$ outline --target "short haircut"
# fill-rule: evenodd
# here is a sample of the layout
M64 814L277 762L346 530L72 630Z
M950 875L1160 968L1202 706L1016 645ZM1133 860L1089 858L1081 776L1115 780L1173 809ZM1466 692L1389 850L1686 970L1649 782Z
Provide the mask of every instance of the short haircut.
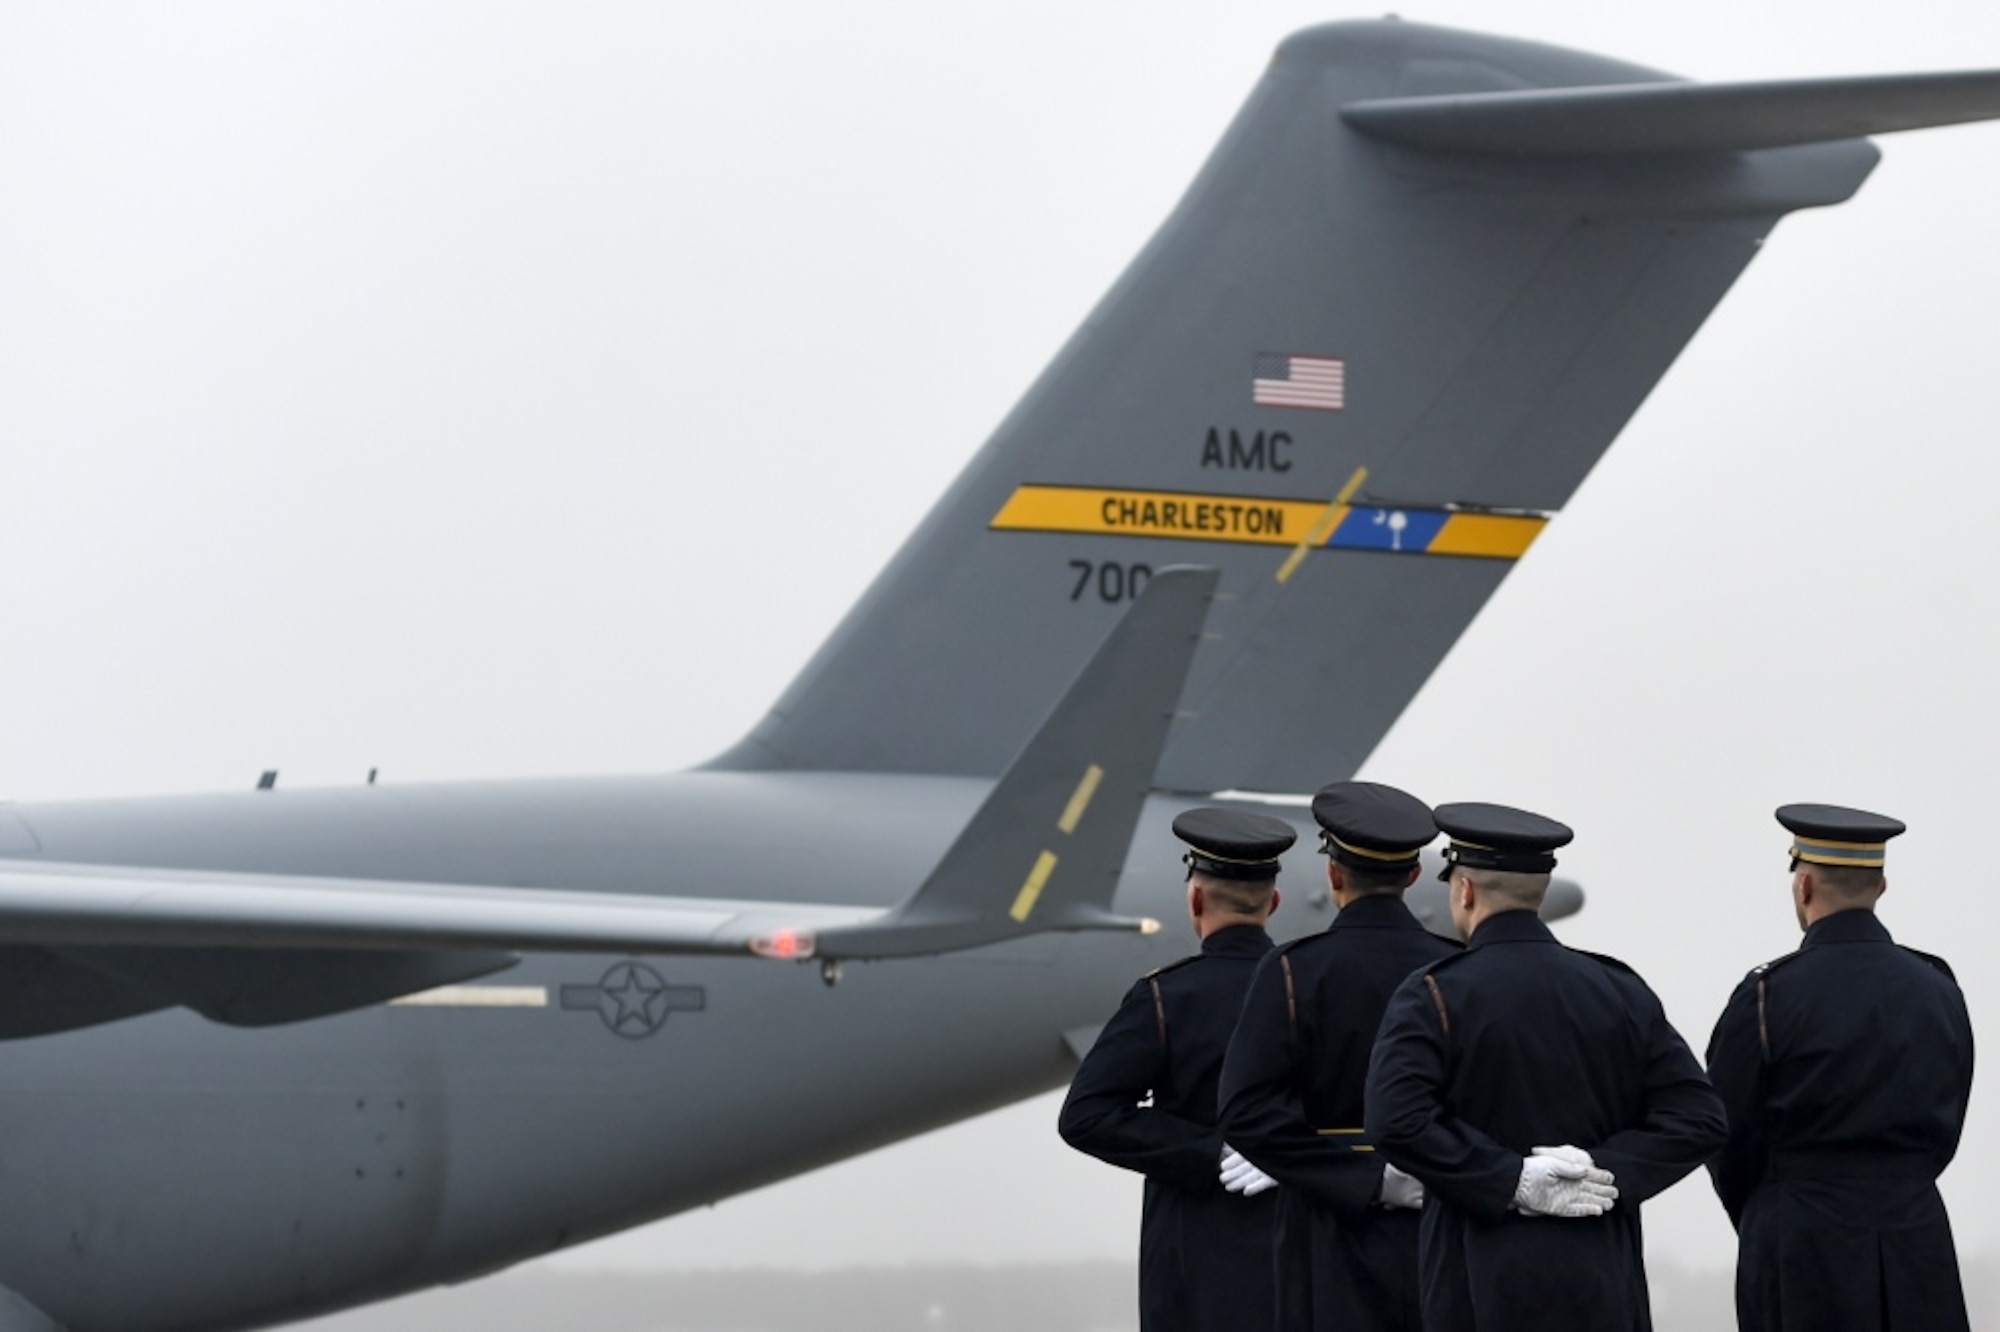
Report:
M1401 895L1411 882L1412 863L1389 866L1360 867L1346 860L1336 858L1345 883L1349 890L1359 895Z
M1857 906L1871 904L1885 886L1885 873L1881 867L1834 865L1815 862L1801 862L1801 867L1806 869L1825 893L1837 901Z
M1471 880L1479 892L1489 898L1499 909L1540 909L1551 880L1551 875L1457 866L1453 877L1464 877Z
M1276 879L1254 880L1227 879L1196 870L1190 878L1216 906L1229 913L1246 916L1261 916L1269 912L1272 893L1276 885Z

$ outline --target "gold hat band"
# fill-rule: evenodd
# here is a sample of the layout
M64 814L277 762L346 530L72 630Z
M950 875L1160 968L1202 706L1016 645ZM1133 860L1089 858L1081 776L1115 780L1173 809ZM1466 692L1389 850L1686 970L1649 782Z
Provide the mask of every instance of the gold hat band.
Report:
M1811 863L1833 866L1850 866L1864 868L1883 868L1886 860L1886 842L1869 843L1843 842L1795 836L1791 852L1793 858Z
M1380 862L1403 862L1416 859L1421 848L1394 852L1385 852L1358 846L1344 840L1329 831L1327 837L1338 848L1353 855Z
M1225 856L1187 843L1191 854L1220 863L1249 866L1280 865L1280 859L1276 857L1267 857L1256 859L1242 859Z

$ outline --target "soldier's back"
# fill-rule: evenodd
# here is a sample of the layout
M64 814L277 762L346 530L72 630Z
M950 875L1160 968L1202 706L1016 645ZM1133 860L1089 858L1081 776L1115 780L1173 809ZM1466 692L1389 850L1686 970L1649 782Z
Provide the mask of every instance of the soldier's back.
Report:
M1642 1095L1660 1014L1659 1002L1637 976L1616 960L1565 948L1530 913L1517 913L1519 921L1495 918L1482 945L1433 969L1437 999L1450 1024L1450 1041L1457 1058L1452 1091L1463 1115L1498 1141L1520 1151L1547 1142L1596 1143L1619 1131Z
M1390 997L1407 976L1428 964L1461 951L1461 945L1427 932L1397 897L1359 899L1346 907L1332 929L1285 946L1277 959L1296 1002L1298 1049L1310 1055L1299 1090L1309 1119L1317 1125L1360 1125L1363 1089L1372 1046Z
M1767 1089L1764 1105L1774 1159L1804 1153L1921 1159L1933 1174L1942 1171L1956 1149L1972 1068L1972 1034L1963 995L1944 963L1896 945L1869 911L1827 918L1814 944L1772 965L1748 983L1761 984L1760 1022L1766 1041Z
M1780 1332L1795 1326L1948 1332L1968 1326L1950 1224L1934 1181L1955 1155L1968 1100L1973 1066L1972 1032L1962 994L1943 962L1896 945L1871 910L1855 908L1813 922L1801 950L1751 971L1733 996L1711 1044L1710 1071L1731 1109L1730 1144L1712 1165L1718 1192L1739 1228L1738 1292L1739 1324L1752 1332Z
M1246 993L1257 966L1272 947L1264 931L1238 927L1216 935L1202 952L1155 972L1148 981L1156 997L1167 1072L1166 1085L1154 1087L1155 1105L1200 1123L1215 1125L1221 1066Z

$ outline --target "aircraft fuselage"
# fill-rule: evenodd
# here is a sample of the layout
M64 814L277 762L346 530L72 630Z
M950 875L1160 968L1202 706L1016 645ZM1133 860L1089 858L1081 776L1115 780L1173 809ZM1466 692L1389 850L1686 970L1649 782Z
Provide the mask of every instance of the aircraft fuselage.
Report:
M160 1329L250 1327L465 1277L740 1192L1061 1085L1074 1065L1064 1034L1099 1024L1134 976L1191 950L1170 818L1187 800L1151 799L1116 906L1168 922L1161 935L1047 935L943 957L848 965L839 985L825 985L816 966L737 958L527 955L517 967L432 997L271 1028L228 1028L179 1009L5 1045L0 1101L7 1109L0 1178L17 1204L0 1215L0 1281L76 1328ZM73 861L627 892L823 900L828 885L865 886L885 905L909 893L991 785L987 781L822 774L758 776L698 772L670 777L288 792L14 807L45 856ZM1324 924L1316 859L1295 851L1293 931Z

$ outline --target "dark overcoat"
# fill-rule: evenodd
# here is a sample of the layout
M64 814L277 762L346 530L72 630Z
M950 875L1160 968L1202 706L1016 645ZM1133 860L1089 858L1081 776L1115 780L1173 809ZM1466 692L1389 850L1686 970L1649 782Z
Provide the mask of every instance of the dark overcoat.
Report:
M1740 1235L1736 1307L1743 1332L1964 1332L1968 1320L1948 1217L1934 1182L1956 1152L1970 1096L1974 1042L1966 1003L1943 960L1897 946L1872 911L1863 909L1826 916L1811 926L1799 951L1753 970L1733 993L1713 1034L1707 1054L1710 1075L1729 1112L1727 1147L1709 1164L1714 1187Z
M1231 926L1207 936L1200 953L1143 978L1132 987L1083 1060L1060 1112L1059 1129L1067 1143L1104 1161L1145 1174L1139 1262L1140 1332L1239 1332L1270 1327L1274 1316L1272 1238L1276 1190L1248 1198L1225 1191L1217 1179L1224 1138L1217 1122L1217 1089L1224 1052L1256 966L1271 950L1271 940L1258 926Z
M1381 1152L1427 1185L1419 1248L1425 1327L1434 1331L1535 1329L1540 1332L1640 1332L1651 1327L1639 1206L1701 1164L1725 1139L1722 1103L1648 986L1620 962L1563 947L1531 910L1492 915L1476 928L1465 951L1408 977L1392 996L1374 1047L1366 1089L1365 1125ZM1525 1156L1539 1145L1582 1147L1615 1176L1620 1197L1611 1213L1596 1218L1557 1218L1518 1213L1511 1206Z
M1225 1061L1221 1085L1223 1129L1230 1143L1282 1184L1278 1194L1278 1327L1289 1332L1368 1332L1419 1328L1416 1210L1387 1210L1377 1203L1384 1163L1362 1126L1363 1093L1371 1048L1391 993L1410 972L1461 949L1424 929L1397 895L1359 897L1341 910L1328 930L1282 946L1258 966Z

